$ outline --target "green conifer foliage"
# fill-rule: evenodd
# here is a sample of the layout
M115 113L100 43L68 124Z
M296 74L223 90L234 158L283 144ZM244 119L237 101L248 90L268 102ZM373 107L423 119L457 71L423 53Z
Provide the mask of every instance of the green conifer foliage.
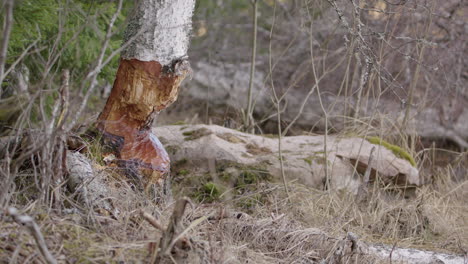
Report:
M9 44L7 65L13 63L29 45L38 40L37 44L32 50L41 50L25 57L23 62L31 71L31 81L42 77L42 71L48 58L63 49L63 52L53 66L54 71L59 73L61 69L68 68L74 78L81 78L94 64L99 55L105 37L109 22L117 7L118 1L60 0L17 0L14 6L14 23ZM126 14L131 8L134 1L124 1L124 7L116 22L112 32L115 33L111 39L106 55L108 55L114 50L120 47ZM99 77L100 81L106 80L112 82L118 62L117 55L108 66L103 69ZM56 50L52 50L57 39L59 39ZM73 36L78 32L78 37L72 40ZM0 18L3 23L3 13Z

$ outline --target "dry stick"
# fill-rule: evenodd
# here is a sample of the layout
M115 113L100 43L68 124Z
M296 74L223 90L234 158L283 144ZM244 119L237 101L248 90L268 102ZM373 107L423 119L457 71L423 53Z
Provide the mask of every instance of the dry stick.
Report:
M154 227L158 229L159 230L163 231L165 230L163 226L159 223L159 221L150 214L142 210L141 209L139 215Z
M8 210L8 214L12 217L14 221L21 225L25 226L32 234L39 248L40 252L45 259L47 263L52 264L56 264L57 262L55 258L51 254L47 247L43 236L38 225L33 219L33 218L27 215L20 215L17 209L11 206Z
M372 147L368 161L368 167L366 169L364 176L364 183L367 187L368 182L369 184L370 177L370 173L372 168L373 154L375 150L376 146Z
M255 71L256 51L257 45L257 26L258 18L257 14L258 6L258 1L256 0L252 0L253 8L254 8L253 19L254 24L253 27L252 53L251 58L251 66L249 82L248 97L248 101L247 110L245 114L244 127L245 131L251 128L252 126L253 120L252 112L253 114L252 99L253 85L254 81Z
M363 183L359 186L358 191L358 193L355 200L358 204L364 201L368 198L369 190L368 192L368 187L370 179L370 174L372 169L373 155L374 152L376 147L375 146L371 149L368 161L368 165L364 174L363 181ZM356 167L359 161L357 159L356 163Z
M320 91L319 85L320 79L318 78L314 60L313 36L312 25L313 25L312 21L313 19L308 9L309 18L311 23L309 32L310 54L311 63L312 71L316 84L315 83L317 90L317 94L319 101L320 106L325 118L325 122L324 145L324 164L326 184L327 190L330 191L330 182L331 180L329 176L327 143L328 139L328 114L323 104Z
M283 49L283 50L276 60L275 63L271 64L274 65L271 67L272 69L265 78L265 79L264 83L268 82L267 81L271 76L272 72L281 61L281 59L285 56L287 51L290 50L291 47L295 41L298 37L298 34L295 34L295 35L288 44L286 48ZM292 87L298 83L301 78L298 78L298 80L293 80L293 84L292 82L286 89L286 91L289 91ZM268 120L276 115L277 114L273 114L268 117L264 118L258 122L256 123L262 123ZM259 96L256 96L254 100L253 101L253 110L255 107L256 103ZM305 73L301 75L305 77ZM284 97L279 97L281 98L280 101ZM282 96L285 96L286 92L285 94ZM286 109L285 107L284 110Z
M64 69L62 73L62 84L59 90L61 103L61 112L59 118L57 122L57 126L60 130L62 122L64 119L64 117L68 111L69 105L69 85L70 73L68 69Z
M412 106L413 99L414 95L414 91L416 87L418 81L421 65L419 62L416 67L415 73L410 88L409 92L408 101L406 106L404 119L402 123L402 130L406 127L409 120L411 106ZM419 60L422 61L422 57L424 52L425 46L423 45L420 52L419 56Z
M13 0L6 0L5 5L5 18L3 32L3 38L1 43L0 44L0 85L3 81L4 77L4 73L6 60L8 45L9 40L11 31L13 24ZM0 86L0 97L2 94L2 89Z
M415 146L416 142L414 133L413 133L408 129L406 129L408 123L410 118L410 111L413 104L414 94L418 81L420 73L421 66L423 63L423 56L426 46L424 42L422 42L422 47L418 59L414 77L411 83L408 99L407 105L406 106L404 119L401 127L402 131L406 131L410 134L405 137L405 142L413 153L415 152ZM429 14L429 18L425 32L425 35L428 35L428 31L432 22L432 14L433 8ZM409 146L409 141L411 138L411 146ZM417 44L416 47L417 49Z
M387 90L388 89L397 97L400 102L404 102L403 98L391 87L396 87L404 91L406 91L402 85L396 82L394 77L380 62L376 60L376 57L372 50L370 46L365 40L364 36L360 30L355 30L350 27L342 11L338 7L335 0L327 0L336 12L341 23L347 30L352 36L355 36L360 48L359 49L359 53L365 57L365 59L370 61L374 68L378 66L380 70L377 74L388 86ZM355 9L360 9L358 5L353 1L351 1ZM384 76L384 74L391 77L392 80L390 80ZM361 21L360 28L362 25Z
M184 214L186 205L191 201L185 197L178 200L175 205L172 216L171 216L168 227L162 235L159 245L159 250L153 263L160 263L162 259L168 255L171 249L171 246L175 237L177 236L177 233L180 228L180 223Z
M43 97L40 97L40 111L42 120L43 128L45 134L44 136L47 140L44 146L41 150L40 161L43 164L42 169L44 169L43 174L47 175L43 181L43 186L47 187L43 189L42 187L45 201L50 195L50 187L52 183L52 175L56 175L53 172L52 164L54 149L57 144L57 133L55 133L54 129L59 112L60 107L62 102L60 99L56 100L53 107L50 119L48 119L43 102ZM59 200L59 189L56 189L56 192L53 193L56 202L60 201ZM54 199L50 199L51 204ZM56 180L61 181L58 179L53 179ZM64 84L60 85L63 86Z
M418 57L416 61L417 64L413 79L412 80L409 90L408 101L406 106L404 119L401 128L403 129L406 127L410 117L410 110L413 103L414 91L416 88L417 83L419 78L421 65L423 64L423 56L426 45L426 42L423 38L421 42L422 47ZM423 37L427 36L428 34L429 29L432 23L433 6L432 10L430 10L429 17L424 35ZM408 58L412 58L411 56ZM416 47L417 49L417 44Z
M290 196L287 184L284 168L284 163L282 153L282 137L283 133L281 127L281 113L280 104L282 100L278 98L276 92L272 75L273 68L272 67L272 36L276 19L276 2L275 0L274 8L273 23L270 31L269 52L269 62L270 74L269 72L270 77L271 87L275 102L277 112L278 134L278 151L280 163L281 174L283 183L287 197L288 201L290 201Z
M369 78L369 74L371 69L370 64L371 64L371 60L364 54L362 54L364 58L366 67L365 70L363 68L361 73L358 91L357 100L355 108L354 116L354 123L359 117L359 112L361 107L362 93L367 83ZM363 25L361 21L360 13L359 9L354 2L355 1L352 1L354 8L354 14L355 18L357 21L357 31L359 36L362 36L362 27ZM357 59L359 59L358 56Z
M171 249L174 247L175 243L182 239L187 233L190 230L197 226L204 221L208 219L216 213L214 212L213 212L207 216L204 216L194 221L186 228L179 234L174 238L169 246L169 249Z
M29 53L29 50L33 47L38 43L40 39L36 39L33 43L28 46L20 55L9 67L4 73L4 76L7 76L23 59L26 55L30 55L32 53L36 53L43 49L36 49L36 50Z

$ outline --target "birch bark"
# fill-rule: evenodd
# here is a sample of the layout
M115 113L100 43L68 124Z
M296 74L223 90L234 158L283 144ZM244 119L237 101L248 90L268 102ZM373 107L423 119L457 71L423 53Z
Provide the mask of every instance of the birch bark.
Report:
M98 119L98 128L103 132L105 140L112 145L119 159L133 163L148 180L147 184L159 182L169 170L170 164L168 155L156 136L151 133L150 128L157 113L172 104L177 98L180 84L191 71L186 55L189 42L189 34L191 30L191 21L196 0L140 0L131 16L124 37L125 48L122 52L120 63L112 90L104 108Z

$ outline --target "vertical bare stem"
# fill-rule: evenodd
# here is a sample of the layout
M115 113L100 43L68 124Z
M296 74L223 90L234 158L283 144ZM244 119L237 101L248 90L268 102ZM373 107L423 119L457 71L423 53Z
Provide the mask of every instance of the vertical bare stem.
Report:
M11 30L13 23L13 0L6 0L5 5L5 19L3 28L2 32L3 37L1 42L0 45L0 84L3 82L4 76L5 66L8 46ZM0 86L0 98L2 94L2 88L1 89L1 84Z
M245 114L244 127L245 130L250 130L253 126L253 118L252 116L253 112L253 108L252 97L254 81L255 73L255 67L257 43L257 29L258 17L257 13L258 9L258 0L253 0L253 6L254 10L253 15L253 35L252 46L251 65L249 83L248 95L248 99L247 110Z
M275 89L273 78L272 49L272 40L273 32L275 24L276 16L276 1L274 5L274 10L272 26L270 31L269 52L269 74L271 87L275 105L276 105L277 115L278 142L278 152L280 163L280 167L282 179L286 194L287 194L288 200L290 199L289 190L287 184L284 168L284 163L282 153L282 136L283 132L281 126L281 111L280 106L282 99L279 99Z
M328 114L323 104L321 96L320 89L319 85L320 79L317 74L317 72L314 61L314 57L313 36L313 29L312 25L313 17L310 13L308 8L308 12L309 18L311 22L309 33L310 52L310 56L312 71L315 80L315 84L317 88L317 93L321 109L324 115L325 120L324 147L324 165L326 184L327 190L330 190L330 182L328 164L328 152L327 148L328 132Z

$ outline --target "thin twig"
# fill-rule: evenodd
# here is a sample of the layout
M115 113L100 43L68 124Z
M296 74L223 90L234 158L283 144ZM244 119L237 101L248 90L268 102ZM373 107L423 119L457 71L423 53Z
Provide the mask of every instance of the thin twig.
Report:
M317 90L317 94L320 106L325 118L324 145L323 151L324 155L323 159L325 172L326 186L327 190L331 189L330 183L331 181L329 173L328 162L328 145L327 147L328 139L328 115L327 111L324 106L322 99L319 85L320 81L320 78L318 78L317 71L315 66L314 57L313 31L312 15L310 13L309 9L307 9L308 15L311 22L309 32L310 57L311 66L313 75L315 80L315 85Z
M257 48L257 27L258 17L257 13L258 9L258 0L252 0L254 10L253 15L253 24L254 22L253 29L252 50L251 61L251 65L249 81L248 98L247 110L245 114L244 127L246 131L252 129L253 119L253 110L252 97L254 81L255 73L256 50Z
M112 34L112 30L117 18L120 13L122 8L123 0L119 0L117 8L112 17L109 23L105 38L98 58L96 67L88 73L85 79L90 81L90 86L87 91L83 99L82 103L79 107L75 115L75 117L66 128L67 131L71 130L74 126L83 111L92 92L97 84L97 78L98 74L102 68L106 65L115 54L113 53L109 56L107 60L103 62L105 54L109 45ZM85 81L83 84L87 83Z
M278 96L276 92L274 83L273 79L272 50L272 39L276 18L276 3L275 1L274 10L273 21L272 26L270 31L269 52L269 62L270 78L272 93L275 101L274 102L277 112L277 118L278 140L278 153L279 157L281 174L284 187L287 197L288 201L290 201L290 196L284 169L284 162L282 154L282 138L283 132L281 126L281 107L280 105L282 100L278 98Z
M57 262L48 249L44 238L41 232L39 227L32 217L25 215L20 215L17 209L11 206L8 210L8 214L12 217L15 222L26 227L30 232L34 238L39 249L46 262L50 264L56 264Z
M366 186L367 186L368 182L369 184L371 170L372 168L373 154L375 150L375 146L373 146L370 152L370 155L368 161L368 165L365 172L363 181Z
M11 31L13 24L13 5L14 1L12 0L6 0L5 5L5 18L3 32L3 38L1 43L0 44L0 84L3 82L6 59L9 40ZM0 85L0 98L2 94L2 89Z
M154 227L162 231L164 231L165 230L163 226L159 223L159 221L150 214L142 210L140 210L140 216L144 219L150 224Z
M185 211L186 205L191 201L185 197L178 200L175 205L174 209L167 228L162 235L159 245L159 250L157 253L154 263L160 263L163 258L167 257L171 249L171 246L173 246L173 242L178 234L180 229L181 221Z

